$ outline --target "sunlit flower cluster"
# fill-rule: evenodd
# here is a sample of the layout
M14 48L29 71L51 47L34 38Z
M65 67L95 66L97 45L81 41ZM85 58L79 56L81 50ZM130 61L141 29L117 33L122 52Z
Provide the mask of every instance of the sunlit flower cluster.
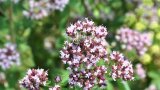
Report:
M142 79L144 79L146 76L146 72L142 66L142 64L137 64L136 67L136 74Z
M86 19L82 21L77 21L76 23L72 24L67 28L66 32L68 36L69 36L71 40L70 42L66 42L64 48L60 51L61 57L62 60L64 64L68 64L69 65L68 69L70 70L69 83L71 86L76 85L77 85L84 88L85 89L89 89L98 84L100 86L101 86L105 85L105 81L104 76L106 70L105 66L98 66L96 65L99 60L102 59L106 61L108 60L107 58L106 43L104 43L105 41L105 37L107 34L107 30L105 27L101 26L95 26L93 21L91 21L87 19Z
M29 10L24 10L23 12L24 16L25 16L32 19L40 19L45 17L49 15L50 13L51 12L55 10L58 10L63 11L63 10L65 7L69 2L69 0L38 0L40 1L32 0L27 1L29 2Z
M16 45L9 43L7 43L4 48L0 48L0 65L2 68L3 69L7 69L14 65L20 65L20 56L16 49Z
M144 52L146 52L148 47L151 45L152 41L149 33L141 33L137 31L132 30L128 28L120 28L117 32L117 34L116 39L122 43L122 47L125 49L129 51L132 50L136 50L136 51L138 55L142 55L146 53Z
M126 59L124 57L122 54L116 51L113 51L110 55L111 61L112 59L115 63L116 64L112 66L111 76L113 79L114 80L121 78L124 80L133 80L134 79L133 74L133 68L131 63Z
M26 76L21 80L19 82L21 86L27 88L29 90L40 90L40 86L45 86L46 85L46 81L49 79L47 78L48 74L46 70L45 72L44 69L29 69Z

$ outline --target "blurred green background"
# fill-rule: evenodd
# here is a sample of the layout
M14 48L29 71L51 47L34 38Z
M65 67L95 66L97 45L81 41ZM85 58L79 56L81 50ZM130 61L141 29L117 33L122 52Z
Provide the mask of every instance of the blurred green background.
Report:
M4 1L6 2L0 2L0 47L4 47L4 43L10 42L15 43L20 54L21 62L21 66L13 66L9 69L6 70L0 69L0 73L4 73L6 78L5 80L0 80L0 90L21 90L19 87L18 82L26 73L29 68L43 68L49 72L49 79L52 81L55 76L60 75L62 78L62 82L59 84L63 87L62 90L69 90L67 83L68 77L68 72L65 68L65 65L61 62L60 55L59 51L62 49L64 41L67 39L65 33L65 29L72 23L79 19L85 18L86 17L93 20L97 25L102 25L107 27L109 34L106 39L110 47L107 49L110 50L115 49L123 52L132 62L134 68L137 63L141 63L146 71L146 79L141 79L135 74L135 81L130 81L123 83L121 81L115 82L109 78L107 80L108 85L107 86L107 90L143 90L148 87L152 84L156 86L156 90L160 90L160 19L159 21L160 15L160 0L70 0L68 6L67 4L63 11L58 11L58 10L50 12L49 16L43 18L39 20L35 20L27 18L22 14L23 10L28 9L28 0L21 0L16 4L8 0ZM118 44L114 45L117 42L115 38L116 32L120 27L128 27L134 30L141 32L148 32L152 33L152 40L153 38L152 46L148 48L148 51L142 56L136 55L135 51L128 52L122 50Z

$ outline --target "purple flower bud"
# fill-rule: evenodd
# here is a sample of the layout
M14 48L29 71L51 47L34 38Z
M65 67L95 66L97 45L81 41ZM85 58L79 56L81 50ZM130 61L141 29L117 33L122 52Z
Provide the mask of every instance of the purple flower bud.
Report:
M61 77L60 76L56 76L54 80L55 80L56 83L59 83L61 81Z

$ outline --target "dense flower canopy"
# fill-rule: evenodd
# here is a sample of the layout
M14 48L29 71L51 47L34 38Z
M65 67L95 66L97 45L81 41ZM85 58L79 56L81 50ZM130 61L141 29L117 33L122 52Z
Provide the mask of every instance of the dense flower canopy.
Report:
M160 13L160 0L0 0L0 90L74 90L127 90L160 90Z

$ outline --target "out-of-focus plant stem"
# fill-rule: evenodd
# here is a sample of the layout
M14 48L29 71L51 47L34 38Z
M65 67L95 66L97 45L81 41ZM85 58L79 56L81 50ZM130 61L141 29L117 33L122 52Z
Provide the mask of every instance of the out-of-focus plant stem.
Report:
M82 5L83 5L85 10L85 14L88 16L92 16L92 14L89 9L89 8L86 3L87 0L81 0Z
M11 38L11 42L14 43L15 43L15 36L13 24L13 8L12 1L10 0L9 10L8 10L9 24L9 30Z

